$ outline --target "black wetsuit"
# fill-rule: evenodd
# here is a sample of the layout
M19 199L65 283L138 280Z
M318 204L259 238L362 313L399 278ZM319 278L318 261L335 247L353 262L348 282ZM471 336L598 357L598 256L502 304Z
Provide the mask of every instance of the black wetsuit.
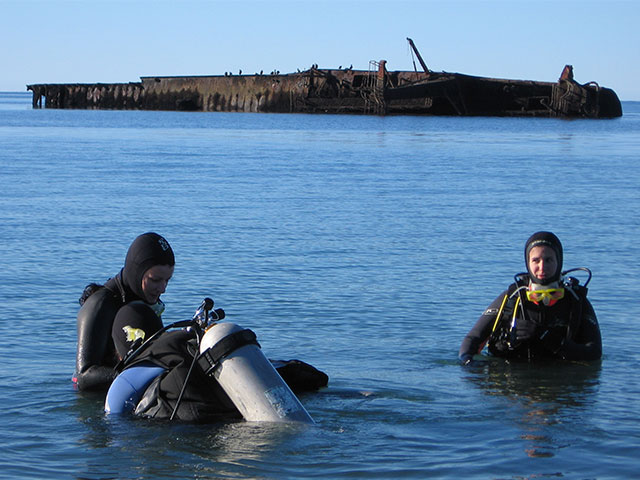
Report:
M112 337L112 328L115 317L122 306L135 301L142 302L144 297L142 282L145 272L154 265L175 265L174 253L165 238L153 232L148 232L137 237L128 248L123 269L103 286L91 284L99 288L92 294L88 286L80 301L82 306L77 317L77 328L78 338L75 374L73 380L79 390L107 390L116 375L113 369L118 360Z
M509 295L517 289L515 284L496 298L480 317L464 339L459 350L459 358L464 362L470 360L472 356L479 353L488 341L489 352L496 356L513 359L528 360L542 359L595 360L600 359L602 354L601 335L596 315L592 306L586 297L586 288L578 286L565 287L565 296L553 306L538 305L527 300L525 293L521 292L519 305L513 306L514 301L506 303L501 318L494 330L494 325L505 295ZM512 313L515 306L516 312L515 329L512 328Z
M113 369L117 362L118 358L112 337L112 328L115 317L122 306L134 301L141 301L124 284L122 280L122 271L85 300L77 316L77 330L78 338L75 374L73 380L79 390L101 390L106 391L116 375Z

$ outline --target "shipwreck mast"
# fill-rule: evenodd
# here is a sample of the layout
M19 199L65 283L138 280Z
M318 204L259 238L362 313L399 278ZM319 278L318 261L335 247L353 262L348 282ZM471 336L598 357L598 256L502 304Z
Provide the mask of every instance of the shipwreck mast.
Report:
M407 40L410 46L417 57L419 62L421 65L425 73L428 75L431 73L426 64L422 58L419 52L412 39L408 37L407 36Z

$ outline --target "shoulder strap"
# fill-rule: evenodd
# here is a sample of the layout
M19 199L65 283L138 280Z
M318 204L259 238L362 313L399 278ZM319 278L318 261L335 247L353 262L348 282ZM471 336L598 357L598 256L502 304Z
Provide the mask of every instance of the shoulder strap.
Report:
M572 293L570 294L572 307L569 316L569 321L567 329L567 338L571 339L579 327L582 316L583 304L586 299L588 289L585 287L577 284L564 287Z

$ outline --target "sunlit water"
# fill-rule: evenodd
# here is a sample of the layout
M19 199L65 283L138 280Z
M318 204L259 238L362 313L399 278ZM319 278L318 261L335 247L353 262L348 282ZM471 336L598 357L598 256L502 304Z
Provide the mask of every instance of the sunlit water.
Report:
M640 389L637 371L640 306L636 295L640 263L640 104L625 101L623 118L603 121L535 119L387 117L151 112L31 110L29 95L0 93L0 478L541 478L629 478L638 476ZM176 251L177 267L166 295L165 322L189 318L204 296L211 296L231 320L255 331L269 358L300 358L329 373L330 387L300 399L317 423L314 427L244 423L193 425L103 416L101 395L77 394L70 383L75 357L77 299L87 282L104 281L120 269L129 243L137 234L152 230L164 234ZM555 231L565 244L565 268L587 266L594 271L589 293L601 324L605 354L601 365L510 366L495 360L478 369L462 368L455 360L460 341L488 303L523 269L523 242L540 228Z

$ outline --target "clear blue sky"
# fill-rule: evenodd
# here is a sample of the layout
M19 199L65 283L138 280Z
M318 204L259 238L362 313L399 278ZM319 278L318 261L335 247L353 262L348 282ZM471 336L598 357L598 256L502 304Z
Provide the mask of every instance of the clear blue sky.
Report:
M250 73L277 70L285 74L317 64L322 68L347 67L367 69L369 60L387 59L390 71L414 68L405 37L412 37L430 69L491 77L551 81L556 81L565 64L573 64L576 81L583 83L593 81L614 89L622 100L640 100L640 0L472 0L299 0L295 1L265 0L0 0L0 91L25 91L25 84L40 83L137 82L141 76L223 74L227 71Z

